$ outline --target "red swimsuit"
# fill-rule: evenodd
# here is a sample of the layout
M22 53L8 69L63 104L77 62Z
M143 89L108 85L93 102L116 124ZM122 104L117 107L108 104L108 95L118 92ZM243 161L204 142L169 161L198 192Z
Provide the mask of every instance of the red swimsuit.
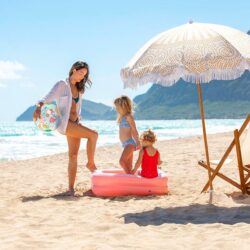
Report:
M157 169L158 163L159 153L156 149L156 153L152 156L148 155L148 154L146 149L143 150L143 155L141 167L142 168L141 175L142 176L148 178L154 178L158 176L158 172Z

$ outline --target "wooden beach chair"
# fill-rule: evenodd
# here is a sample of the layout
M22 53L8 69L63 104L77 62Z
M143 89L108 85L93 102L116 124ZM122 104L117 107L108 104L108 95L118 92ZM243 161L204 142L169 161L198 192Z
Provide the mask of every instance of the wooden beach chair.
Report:
M248 130L244 139L241 138L242 133L243 133L247 126L250 122L250 114L246 119L239 130L234 130L234 138L222 157L219 161L215 168L211 168L211 177L212 181L217 176L239 189L240 189L243 194L250 194L250 137L250 127ZM239 175L239 180L237 181L234 180L222 173L220 171L224 164L227 158L234 147L235 147L236 151L237 160L237 164ZM204 161L199 161L198 164L206 169L208 169L207 163ZM207 182L202 191L203 192L207 191L209 186L209 182Z

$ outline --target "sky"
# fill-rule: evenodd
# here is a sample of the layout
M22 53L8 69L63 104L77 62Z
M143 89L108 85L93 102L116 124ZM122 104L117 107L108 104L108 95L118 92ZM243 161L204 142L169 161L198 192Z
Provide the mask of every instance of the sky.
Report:
M124 94L132 98L145 92L150 88L150 84L141 87L136 90L124 89L120 76L120 70L141 47L150 39L159 33L171 28L187 23L191 18L194 22L215 23L230 26L246 32L250 29L250 20L249 16L250 0L229 1L219 0L175 1L161 0L150 1L146 0L128 0L124 1L114 0L99 1L71 0L0 0L0 121L13 121L30 106L34 104L45 95L58 80L65 79L72 64L78 60L86 61L90 67L90 76L93 83L92 87L86 91L84 98L92 101L104 103L111 106L114 99L118 96Z

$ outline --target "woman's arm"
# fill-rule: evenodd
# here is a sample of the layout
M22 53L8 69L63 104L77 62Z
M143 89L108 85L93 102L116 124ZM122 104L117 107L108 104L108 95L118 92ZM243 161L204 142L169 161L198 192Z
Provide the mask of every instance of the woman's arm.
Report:
M41 108L44 104L44 103L40 101L37 105L36 103L36 108L33 114L33 119L35 122L38 118L42 118L40 117L41 113Z
M46 96L41 100L37 103L36 108L33 114L33 120L35 121L39 118L40 118L41 111L41 107L45 104L43 103L48 103L53 101L60 95L60 91L59 91L61 86L62 86L63 81L58 81L60 82L57 82Z
M47 103L49 103L53 101L58 98L58 97L62 95L61 94L60 87L61 89L63 82L65 85L64 81L60 81L56 83L52 88L48 94L43 98L42 99L40 102Z
M81 93L79 92L80 101L79 110L78 120L79 122L82 118L81 115L81 111L83 99L83 93Z
M131 115L127 115L126 118L131 127L131 130L132 136L135 140L137 145L137 148L140 148L139 136L136 126L134 119Z
M131 173L134 174L135 174L139 167L141 166L143 154L143 150L141 149L139 153L139 155L136 163L135 164L135 165Z

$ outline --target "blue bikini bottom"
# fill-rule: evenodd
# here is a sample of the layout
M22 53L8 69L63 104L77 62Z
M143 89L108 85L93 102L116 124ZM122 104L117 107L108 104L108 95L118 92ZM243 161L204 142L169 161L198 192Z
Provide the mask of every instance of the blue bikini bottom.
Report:
M122 142L122 147L124 148L128 145L134 145L136 148L136 143L132 137L127 140Z

